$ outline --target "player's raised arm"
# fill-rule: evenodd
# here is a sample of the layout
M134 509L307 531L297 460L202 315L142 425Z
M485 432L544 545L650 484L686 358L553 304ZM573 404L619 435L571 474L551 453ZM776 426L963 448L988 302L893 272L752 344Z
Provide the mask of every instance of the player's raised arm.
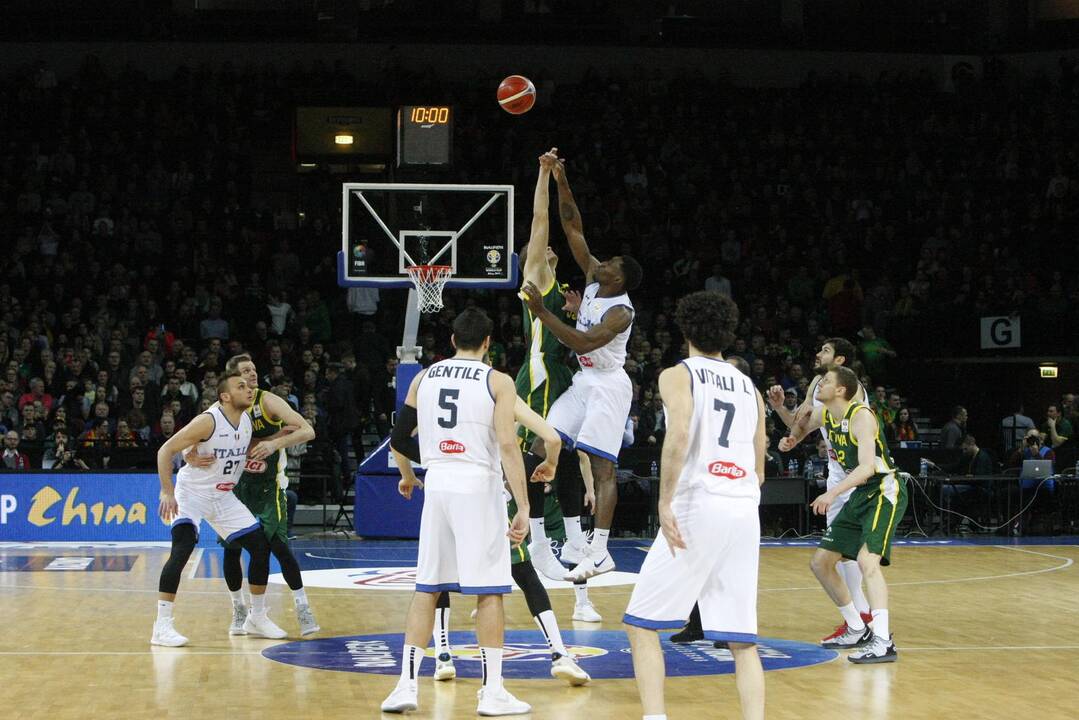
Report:
M515 432L514 413L517 397L513 381L503 373L492 370L489 376L490 388L495 400L494 419L494 427L500 451L502 467L511 493L517 505L518 511L511 524L509 535L514 544L520 544L528 533L529 503L526 484L524 464Z
M593 273L599 262L591 253L584 236L582 219L567 179L563 161L559 161L552 169L558 190L560 222L575 260L585 273L587 282L591 283L593 279Z
M539 171L535 190L530 238L524 255L523 282L531 282L541 288L546 288L551 284L553 277L547 258L547 250L549 242L549 188L551 172L554 165L559 164L555 148L539 158Z
M666 411L667 427L661 453L660 488L658 509L662 530L673 553L676 548L686 548L671 506L681 473L689 443L689 430L693 412L693 401L689 371L684 365L680 364L662 371L659 378L659 390Z
M295 428L291 433L278 433L260 442L248 452L248 458L258 460L263 459L282 449L310 441L315 438L315 430L306 419L292 408L287 401L280 397L271 393L263 393L263 402L270 415L284 421L285 425Z
M821 377L816 376L807 388L805 400L793 412L787 409L784 404L785 390L781 385L774 385L768 389L768 402L774 412L787 427L792 429L807 422L812 413L813 407L812 397Z
M585 354L606 345L629 327L633 320L633 312L626 306L616 306L607 311L601 322L586 331L582 331L564 323L544 306L541 293L535 285L527 283L521 288L531 312L557 339L576 353Z
M210 438L215 428L215 421L212 416L206 413L201 413L164 443L157 451L157 467L161 488L160 495L159 516L166 522L171 522L177 511L172 474L172 459L175 454Z
M549 482L554 479L562 443L561 437L540 415L530 408L518 395L515 402L515 420L536 435L543 442L545 450L545 459L534 471L532 475L528 480L532 482Z
M777 448L782 452L788 452L799 444L807 435L823 426L823 415L825 408L821 406L811 413L809 420L802 426L797 425L791 429L791 434L781 439Z

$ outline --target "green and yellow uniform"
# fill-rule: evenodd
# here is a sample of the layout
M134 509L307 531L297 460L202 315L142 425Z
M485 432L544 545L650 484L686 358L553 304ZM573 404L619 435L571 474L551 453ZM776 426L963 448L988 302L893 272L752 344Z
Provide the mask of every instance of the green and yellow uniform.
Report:
M897 525L904 515L908 500L905 480L899 476L878 424L875 439L875 473L866 483L856 488L825 533L819 547L842 554L846 558L855 560L863 544L870 552L881 556L881 565L890 565L891 542ZM823 425L838 462L848 474L858 467L858 443L851 428L855 414L861 411L872 412L867 404L852 401L842 418L833 417L827 409L823 409Z
M529 348L525 361L518 373L515 382L517 395L527 402L529 407L545 419L553 402L572 385L573 370L567 363L567 348L530 312L527 303L523 303L523 333ZM571 326L575 323L564 310L566 285L559 284L555 278L543 293L543 305L561 321ZM519 433L523 447L527 449L534 439L534 434L521 426Z
M272 541L275 537L287 542L287 503L284 491L279 483L286 471L286 451L282 449L263 460L248 460L243 473L233 492L260 521L268 540ZM248 412L251 418L253 441L264 439L277 433L285 423L282 419L271 420L264 405L265 390L256 389L254 402ZM220 537L217 542L226 547L239 550L240 545L236 543L227 544Z

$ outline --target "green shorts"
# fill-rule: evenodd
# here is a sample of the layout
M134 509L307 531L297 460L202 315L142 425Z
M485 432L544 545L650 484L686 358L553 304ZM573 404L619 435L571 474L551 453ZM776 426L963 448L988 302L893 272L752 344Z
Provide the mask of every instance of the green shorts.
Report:
M262 477L252 480L246 472L232 491L260 522L268 540L272 542L275 537L287 543L287 501L284 491L279 488L275 479ZM227 543L219 537L217 542L228 549L238 549L242 546L235 542Z
M557 398L563 394L572 385L573 371L561 360L555 360L546 356L541 360L548 378L532 390L532 376L528 358L518 373L515 383L517 395L523 399L531 409L544 418ZM535 437L533 433L522 426L517 432L524 449L529 449Z
M544 510L545 527L548 538L564 542L565 538L564 525L560 506L554 492L546 494ZM511 564L517 564L531 559L527 545L530 539L526 539L519 547L511 547ZM515 501L511 499L507 505L508 517L512 520L517 511L517 506Z
M898 491L894 503L886 497L879 486L872 489L861 487L855 490L826 531L819 545L823 549L839 553L845 558L855 560L863 545L872 553L881 556L881 566L890 565L890 553L896 527L904 515L908 500L906 483L897 477Z

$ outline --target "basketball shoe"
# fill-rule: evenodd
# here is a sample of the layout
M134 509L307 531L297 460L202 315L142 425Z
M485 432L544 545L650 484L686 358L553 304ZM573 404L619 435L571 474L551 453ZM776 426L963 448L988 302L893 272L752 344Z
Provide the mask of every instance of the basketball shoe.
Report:
M287 633L270 620L265 613L259 614L252 612L248 614L243 627L247 634L264 637L270 639L279 639L287 637Z
M297 618L300 628L301 636L305 636L317 632L321 629L316 620L308 604L302 604L296 607Z
M859 650L849 655L848 660L855 664L870 664L896 662L898 658L896 648L890 637L886 639L874 634L872 640Z
M229 635L247 635L247 631L243 628L248 615L248 611L245 605L238 605L234 604L231 624L229 628Z
M174 627L172 618L163 618L155 621L151 640L151 644L160 646L171 647L179 647L187 644L188 639L177 632Z
M843 634L830 640L821 643L822 648L835 649L850 649L864 646L872 641L874 637L872 629L868 625L861 630L854 630L848 627Z
M564 679L572 686L579 686L588 683L591 679L588 673L579 666L571 656L565 655L559 655L552 662L551 673L552 677Z
M575 581L584 580L614 570L616 566L612 556L606 549L598 550L588 544L585 556L573 569L559 578L569 581Z
M531 542L528 546L528 550L530 554L533 565L540 573L552 580L562 580L566 572L565 568L554 555L549 542Z
M821 639L822 646L826 643L830 642L844 635L847 631L847 626L845 622L836 627L833 633ZM866 626L869 626L872 622L873 618L871 613L860 613L861 618Z
M575 604L574 612L572 618L575 621L594 623L602 622L602 618L591 601L580 602Z
M381 708L382 712L391 713L403 713L409 711L415 711L418 707L418 687L416 681L400 681L388 697L383 701Z
M531 711L530 705L517 699L503 687L495 688L480 688L477 694L478 700L477 713L481 716L501 716L525 714Z
M439 681L453 680L456 676L456 672L452 656L448 653L441 653L436 660L436 665L434 673L434 680Z

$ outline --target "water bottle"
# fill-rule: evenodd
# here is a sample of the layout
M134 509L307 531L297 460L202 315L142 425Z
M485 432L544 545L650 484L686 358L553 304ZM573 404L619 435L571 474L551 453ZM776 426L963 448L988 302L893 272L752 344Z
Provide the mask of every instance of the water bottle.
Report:
M919 474L920 478L926 478L928 474L928 462L926 458L920 458L920 467Z
M650 475L653 477L658 477L658 466L657 461L653 460L650 466Z
M788 475L793 477L798 475L799 467L799 462L794 458L790 458L788 465Z

